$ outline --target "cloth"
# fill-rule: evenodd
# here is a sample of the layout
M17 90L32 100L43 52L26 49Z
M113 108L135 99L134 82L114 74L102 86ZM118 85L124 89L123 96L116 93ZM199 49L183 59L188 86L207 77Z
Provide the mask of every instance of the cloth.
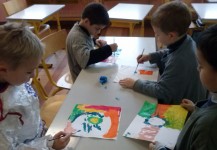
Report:
M49 150L48 144L48 139L52 139L52 136L44 136L45 132L44 131L44 125L40 118L39 107L39 101L37 96L35 92L30 85L26 83L19 86L12 86L5 84L0 84L0 150L27 150L31 149L36 150ZM51 145L53 143L49 143Z
M199 74L197 70L197 62L196 58L195 53L196 48L195 43L190 36L186 36L186 37L179 47L176 47L176 50L171 52L167 49L150 54L151 58L150 63L164 64L159 66L163 71L158 81L156 82L152 81L140 80L140 79L135 82L133 89L138 92L157 98L159 103L174 104L180 104L182 99L185 98L190 99L194 102L199 101L197 100L205 99L206 91L202 85L200 81Z
M78 24L80 23L75 23L73 27L70 31L67 37L66 43L67 47L67 52L69 68L72 76L73 81L75 81L75 80L82 69L84 69L88 66L95 63L99 62L105 59L111 55L112 53L112 51L109 45L106 45L100 48L96 49L94 49L94 43L93 39L86 29L83 27Z

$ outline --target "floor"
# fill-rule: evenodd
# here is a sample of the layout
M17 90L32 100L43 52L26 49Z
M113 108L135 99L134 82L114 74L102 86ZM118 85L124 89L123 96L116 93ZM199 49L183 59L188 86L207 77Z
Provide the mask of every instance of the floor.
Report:
M62 50L50 57L47 63L49 63L53 64L52 68L49 69L51 74L52 74L53 79L56 81L64 74L68 71L67 58L66 54L64 50ZM102 36L128 36L129 34L129 30L126 28L119 28L109 27L107 30L102 32ZM51 95L52 91L55 89L48 80L48 79L43 69L39 69L39 75L40 81L45 90L48 95ZM144 35L148 37L153 36L154 36L154 34L149 22L147 22L149 21L145 22L145 31ZM63 30L65 28L68 32L70 29L72 25L73 27L73 23L71 22L62 22L61 25ZM133 36L140 36L140 25L136 25L135 29L133 33ZM68 90L63 90L57 93L58 94L67 94ZM56 27L51 23L52 31L54 32L56 31ZM41 99L41 103L45 102L43 101L45 100Z

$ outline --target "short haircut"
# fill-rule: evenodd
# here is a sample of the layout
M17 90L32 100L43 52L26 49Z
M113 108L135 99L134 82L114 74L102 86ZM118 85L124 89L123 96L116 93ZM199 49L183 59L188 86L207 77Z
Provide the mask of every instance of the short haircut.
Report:
M179 35L180 36L186 33L188 29L191 22L191 14L188 7L185 3L177 1L173 1L164 4L159 7L158 8L154 13L152 16L151 24L156 27L160 29L162 32L166 33L173 32L177 32Z
M36 58L41 58L44 52L44 47L37 36L29 29L29 27L22 23L7 23L5 24L0 26L0 61L3 62L7 63L8 65L14 69L15 69L27 59Z
M93 2L94 3L89 3L84 9L82 15L82 19L88 18L90 22L91 26L92 24L101 25L106 25L106 26L110 24L110 21L108 13L106 9L102 4Z
M212 25L200 34L196 42L198 50L201 52L205 60L217 71L217 25Z

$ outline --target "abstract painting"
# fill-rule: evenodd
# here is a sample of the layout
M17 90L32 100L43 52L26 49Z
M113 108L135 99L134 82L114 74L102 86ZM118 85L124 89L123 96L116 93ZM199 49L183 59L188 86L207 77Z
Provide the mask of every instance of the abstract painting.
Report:
M153 81L153 79L152 75L155 73L158 73L152 68L153 69L146 68L148 67L144 68L144 65L139 65L139 67L135 71L136 67L130 66L121 65L116 76L114 80L114 82L118 82L117 83L122 79L127 78L131 78L135 80L139 79L150 80L148 81Z
M132 138L149 141L153 142L157 141L163 144L167 147L171 149L173 149L177 140L179 134L185 122L187 114L187 111L179 105L168 105L151 103L146 101L145 100L144 104L139 112L125 132L123 136L127 137Z
M72 111L72 112L68 119L68 122L64 131L68 133L75 133L72 135L86 137L91 137L109 139L116 139L118 132L120 117L121 109L122 108L118 107L99 105L98 105L76 104L76 105Z

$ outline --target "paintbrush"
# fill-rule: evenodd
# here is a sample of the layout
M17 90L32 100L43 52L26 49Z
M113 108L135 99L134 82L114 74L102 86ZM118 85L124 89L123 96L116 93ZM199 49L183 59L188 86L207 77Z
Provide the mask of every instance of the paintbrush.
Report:
M113 36L113 43L115 43L115 38ZM115 52L113 52L114 56L115 59Z
M52 141L58 139L59 139L65 136L66 135L62 135L59 137L50 139L47 141ZM72 137L73 135L74 134L81 131L82 130L78 130L76 131L72 133L71 134Z
M139 64L138 62L135 70L134 73L135 75L137 73L137 69ZM141 58L143 54L145 49L144 48L141 54Z

